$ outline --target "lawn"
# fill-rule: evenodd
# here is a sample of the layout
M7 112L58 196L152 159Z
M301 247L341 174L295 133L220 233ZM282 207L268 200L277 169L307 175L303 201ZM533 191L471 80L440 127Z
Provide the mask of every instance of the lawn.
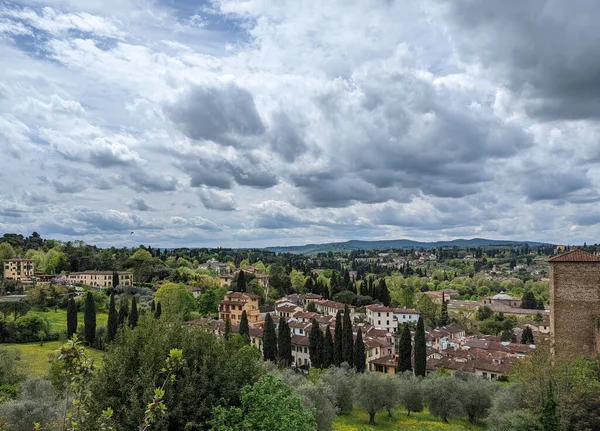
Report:
M375 418L376 426L368 425L369 417L366 411L354 410L348 414L339 416L334 421L333 431L373 431L377 430L430 431L442 430L447 431L463 431L467 430L478 431L486 429L484 425L478 426L471 425L467 420L459 419L450 419L449 424L444 424L441 420L430 414L426 411L422 413L412 413L410 417L406 416L406 412L402 410L395 411L392 418L388 418L388 413L384 411L378 413Z
M42 346L38 343L18 344L1 344L0 348L3 348L20 351L19 369L25 373L29 377L43 377L47 375L50 368L50 355L55 354L63 342L57 341L45 342ZM87 356L93 359L96 365L102 365L101 351L89 348L86 349Z
M30 311L31 314L35 314L41 316L45 318L49 321L50 325L50 329L51 333L57 333L62 331L66 331L67 314L66 310L59 309L56 311L52 311L54 310L44 312L40 311ZM96 317L97 321L97 327L106 326L108 315L105 313L97 313ZM78 312L78 325L83 327L83 322L84 316L83 312Z

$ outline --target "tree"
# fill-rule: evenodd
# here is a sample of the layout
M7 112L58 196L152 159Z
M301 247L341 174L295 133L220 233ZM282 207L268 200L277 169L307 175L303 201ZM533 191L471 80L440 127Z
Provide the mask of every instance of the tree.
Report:
M2 262L6 260L14 258L16 255L14 248L9 243L5 242L0 242L0 262Z
M322 368L323 349L324 345L323 335L321 331L320 327L318 323L315 319L312 319L312 326L309 335L309 354L310 358L311 366L315 368Z
M343 336L342 315L339 310L336 315L335 325L334 340L333 360L335 366L339 366L343 361Z
M419 412L423 411L423 392L419 378L415 377L411 372L404 372L399 380L400 402L407 411L407 416L410 416L410 412Z
M160 319L162 312L162 306L160 302L158 302L156 306L156 310L154 316L156 319Z
M426 343L424 325L423 318L419 317L415 333L414 340L414 367L415 375L424 377L426 373Z
M342 361L347 362L350 367L354 366L353 365L354 345L353 334L353 330L352 323L348 306L346 304L343 317L342 342Z
M118 316L116 308L115 301L114 293L111 293L110 298L108 318L107 325L107 338L109 342L114 340L116 337L118 329Z
M398 366L398 372L402 373L406 371L412 371L412 343L410 331L408 324L404 323L399 343Z
M375 298L382 302L385 306L389 306L391 301L391 299L389 291L386 283L384 278L381 278L378 284L377 290L378 294Z
M235 291L240 292L246 292L246 281L245 272L241 269L238 274L237 280L236 283L236 287Z
M487 428L488 431L542 431L542 427L538 420L537 416L525 410L513 410L498 415L494 414L489 417L486 422Z
M118 326L121 327L124 325L127 320L129 312L128 308L128 304L127 301L123 301L119 309L118 318Z
M532 330L528 324L524 329L522 333L521 340L520 339L521 344L527 344L529 345L534 344L534 336Z
M207 289L198 299L198 311L201 316L208 316L216 314L218 311L218 302L217 295L214 289Z
M169 283L165 283L160 287L156 293L155 298L157 302L161 303L162 307L162 312L169 316L180 316L187 319L194 306L194 300L192 295L183 284Z
M353 370L344 364L343 366L329 368L322 378L325 383L333 390L335 400L334 403L341 413L346 413L352 410L354 402L354 391L356 380L356 375Z
M307 306L306 308L307 312L317 312L317 310L316 305L314 301L310 301Z
M440 324L441 326L445 326L449 324L450 321L448 313L448 305L445 299L445 295L443 292L442 297L441 313Z
M540 417L540 421L542 425L544 431L556 431L559 429L559 425L557 413L557 401L554 395L554 386L552 380L549 380L547 390L546 396L541 408Z
M96 333L96 308L94 299L92 293L88 291L85 301L84 322L84 329L85 341L90 345L94 344Z
M229 341L232 329L231 320L228 316L225 320L224 339L227 341Z
M265 360L271 361L275 362L277 355L277 339L273 321L270 314L268 313L266 314L263 335L263 355Z
M366 370L366 355L365 348L362 336L362 331L360 327L358 328L356 340L354 344L353 361L354 366L357 372L362 373Z
M423 384L424 388L425 399L432 414L441 418L444 423L448 423L448 419L452 417L463 416L465 412L462 401L463 399L463 382L452 376L444 376L425 380Z
M532 291L526 291L523 295L522 297L521 308L526 309L537 309L537 301Z
M462 403L470 423L475 424L483 417L484 417L492 405L492 397L494 388L492 383L488 380L479 378L470 373L463 373L455 376L466 380L462 392L463 398Z
M388 413L389 417L392 417L392 410L396 408L401 401L400 396L400 379L393 375L387 375L383 377L381 383L381 390L385 393L384 402L384 406Z
M376 413L384 408L386 403L385 399L386 395L381 389L381 377L374 373L368 372L358 376L354 393L354 397L356 402L359 407L367 411L369 415L369 425L375 425L375 417Z
M137 326L139 318L137 303L136 299L134 294L132 301L130 313L129 314L129 325L131 328L135 328Z
M242 313L240 321L239 328L238 332L240 336L242 336L247 344L251 343L250 342L250 333L248 320L246 310L243 310Z
M119 286L120 282L119 279L119 275L117 271L113 271L113 287L115 287Z
M493 315L494 314L490 307L487 306L483 306L478 308L477 313L477 320L482 321L484 321L490 319Z
M291 333L290 328L288 324L285 319L280 319L277 342L278 340L278 348L279 362L282 366L286 368L290 366L293 360L292 354Z
M331 431L333 423L339 410L335 405L335 395L332 387L327 384L322 379L314 383L308 382L295 388L302 399L304 407L314 412L316 421L317 431ZM304 383L306 380L301 378Z
M70 297L68 302L67 311L67 330L68 338L71 339L73 335L77 332L77 306L73 297Z
M331 326L327 325L325 333L324 343L323 350L323 359L322 357L323 364L323 368L328 368L334 364L334 345L330 327Z

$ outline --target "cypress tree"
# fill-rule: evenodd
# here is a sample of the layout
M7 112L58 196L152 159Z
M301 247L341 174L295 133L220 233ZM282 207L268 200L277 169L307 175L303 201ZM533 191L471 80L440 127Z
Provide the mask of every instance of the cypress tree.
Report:
M448 325L449 322L448 307L447 303L445 299L445 295L443 292L442 296L441 317L440 326L444 326Z
M305 292L312 293L314 290L314 282L312 278L310 276L306 278L304 289L305 287Z
M377 290L378 292L378 298L376 298L384 304L382 305L388 306L390 305L391 299L387 285L384 278L381 278L378 284Z
M398 368L398 372L402 373L406 371L412 371L412 347L411 336L409 328L406 322L403 326L401 337L399 343Z
M362 336L362 331L360 327L358 328L356 340L354 345L353 360L356 371L360 373L364 372L366 368L366 355L365 348Z
M275 329L271 315L268 313L266 314L263 335L263 356L265 360L275 361L277 356L277 338L276 334Z
M114 293L112 293L110 297L109 311L108 315L107 328L107 335L108 341L113 341L117 335L118 327L118 316L116 308L115 303Z
M314 318L312 321L312 326L309 335L309 354L310 358L311 366L315 368L322 368L323 348L324 345L323 336L318 323Z
M343 360L343 334L342 319L342 315L339 310L336 315L334 338L333 362L335 366L339 367Z
M548 387L545 399L541 407L540 417L540 421L542 425L544 431L559 431L559 424L557 414L557 401L554 395L554 390L552 380L548 380Z
M230 338L231 330L231 321L229 317L227 317L225 321L225 326L224 337L227 342Z
M156 307L155 301L153 299L151 302L151 312L154 313L155 313Z
M240 270L239 272L237 281L236 286L236 291L239 292L246 292L246 283L245 274L243 270Z
M291 337L291 333L290 328L284 318L280 319L277 342L278 342L278 351L279 361L281 366L286 368L290 366L293 360L292 353Z
M156 319L160 319L162 311L162 307L160 302L159 301L156 305L155 317Z
M526 326L522 333L521 338L521 344L534 344L534 338L533 333L530 327Z
M135 296L133 296L131 307L131 310L129 314L129 326L134 329L137 325L139 318L137 304Z
M249 324L248 322L246 310L243 310L240 321L239 328L239 336L240 334L248 345L250 342Z
M352 287L350 279L350 275L348 269L345 269L343 277L343 290L348 290L352 291Z
M417 325L414 340L414 370L416 376L425 376L426 372L426 344L425 333L423 319L420 315Z
M68 302L67 313L67 330L69 340L77 331L77 306L73 297L70 297Z
M334 364L334 344L329 324L327 326L325 333L324 343L323 347L322 364L323 368L328 368Z
M354 344L352 323L348 306L347 304L345 307L343 319L342 340L342 361L347 363L351 368L353 365L353 350Z
M88 292L86 296L85 302L84 325L84 329L85 339L89 346L94 343L96 332L96 315L95 304L93 296L91 292Z
M118 286L120 281L119 280L119 276L117 271L113 271L113 287L117 287Z
M126 321L129 313L128 310L128 305L126 301L123 301L121 305L119 310L118 317L118 326L121 327Z

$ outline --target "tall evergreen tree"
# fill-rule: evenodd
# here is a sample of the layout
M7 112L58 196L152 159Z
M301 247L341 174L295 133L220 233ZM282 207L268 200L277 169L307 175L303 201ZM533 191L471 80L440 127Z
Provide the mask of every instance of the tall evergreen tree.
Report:
M312 321L312 326L309 335L309 354L310 358L311 366L315 368L322 368L323 348L324 346L323 335L317 321L314 318Z
M268 313L266 314L263 335L263 355L265 360L276 361L277 353L277 338L273 321L271 315Z
M441 315L440 324L441 326L445 326L449 324L450 323L449 319L448 310L448 305L446 300L445 299L445 295L443 292L442 296Z
M84 323L84 331L85 339L88 345L92 345L95 341L96 329L96 312L94 299L92 293L88 292L86 296L85 302Z
M343 360L343 337L342 314L339 310L336 315L335 325L334 330L334 343L333 358L333 362L335 366L339 367Z
M129 314L129 326L134 329L137 325L139 318L137 303L136 299L134 294L132 301L130 313Z
M290 328L288 324L285 319L281 318L279 325L277 341L278 345L278 352L279 362L281 366L286 368L290 366L293 360L292 354L291 333Z
M162 312L162 307L160 302L159 301L156 305L156 310L154 315L156 319L160 319Z
M239 328L239 332L237 333L243 337L247 344L251 343L250 342L250 336L249 325L246 310L243 310L240 321Z
M314 282L313 278L309 276L306 279L304 287L305 288L305 292L309 293L313 293L315 289Z
M155 301L153 299L151 302L151 312L154 313L155 313L156 307Z
M354 348L353 331L352 322L348 306L346 304L343 318L342 341L342 358L343 362L347 362L350 367L354 366L353 365L353 346Z
M390 305L391 299L387 285L384 278L381 278L378 284L377 289L378 294L377 297L378 300L384 304L382 305L388 306Z
M119 327L120 327L126 323L128 315L129 314L127 301L123 301L120 307L118 315L118 323Z
M119 286L120 281L119 280L119 276L117 271L113 271L113 287L115 287Z
M118 316L115 303L114 293L111 293L110 298L108 318L107 325L107 335L108 341L113 341L116 337L118 329Z
M412 371L412 344L410 330L406 322L403 326L401 337L399 343L398 368L398 372L401 373L407 371Z
M351 292L352 288L350 278L349 270L347 269L345 269L343 277L343 289L341 290L350 290Z
M541 407L540 417L540 421L542 425L544 431L559 431L559 423L557 413L557 401L554 395L554 389L552 380L549 380L545 399Z
M239 270L238 276L236 284L236 291L239 292L246 292L246 281L245 274L243 270Z
M426 373L426 343L424 325L423 319L420 315L417 325L414 340L414 367L415 375L424 377Z
M365 347L362 336L362 331L360 327L358 328L356 340L354 345L353 358L354 366L357 372L362 373L366 370L366 356Z
M534 336L532 331L530 327L527 325L523 331L521 337L521 344L534 344Z
M67 313L67 331L69 340L77 331L77 306L73 297L70 297L68 302Z
M229 317L227 317L225 321L224 339L228 341L230 339L231 329L232 331L231 325L231 321Z
M325 333L323 349L322 364L322 368L328 368L334 364L334 344L329 324L327 326Z

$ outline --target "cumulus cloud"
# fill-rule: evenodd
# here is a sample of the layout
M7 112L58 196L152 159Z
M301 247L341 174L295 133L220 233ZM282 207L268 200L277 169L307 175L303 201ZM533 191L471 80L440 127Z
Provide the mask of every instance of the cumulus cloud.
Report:
M214 190L207 188L201 188L198 193L201 201L205 208L214 210L223 211L235 211L237 207L236 201L233 193Z
M139 197L134 198L128 205L128 207L132 210L143 211L141 212L149 211L153 211L154 209L148 205L143 197L137 196Z

